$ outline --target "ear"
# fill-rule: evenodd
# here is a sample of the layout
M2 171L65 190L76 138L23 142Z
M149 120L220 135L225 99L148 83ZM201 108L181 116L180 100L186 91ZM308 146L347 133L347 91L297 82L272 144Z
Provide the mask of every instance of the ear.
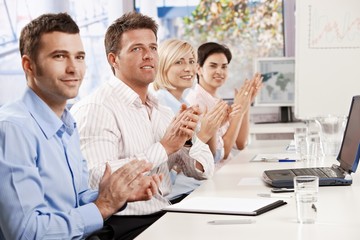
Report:
M111 66L112 67L114 68L116 64L116 55L114 53L110 52L107 57L108 61L108 62Z
M32 61L29 56L25 55L23 55L21 61L22 67L24 71L27 76L30 75L34 75L32 63Z
M198 63L197 66L197 74L200 76L202 76L202 73L203 69Z
M203 74L203 67L201 67L198 63L197 65L197 80L198 78L197 82L199 83L204 80L203 77L204 79Z

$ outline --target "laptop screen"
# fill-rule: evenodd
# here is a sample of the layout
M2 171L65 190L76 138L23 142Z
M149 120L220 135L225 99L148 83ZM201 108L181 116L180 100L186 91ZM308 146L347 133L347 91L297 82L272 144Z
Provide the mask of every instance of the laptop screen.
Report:
M355 172L357 167L359 155L360 131L360 96L354 96L351 103L350 110L345 130L341 147L337 159L341 162L340 166L346 171L350 173L351 172Z

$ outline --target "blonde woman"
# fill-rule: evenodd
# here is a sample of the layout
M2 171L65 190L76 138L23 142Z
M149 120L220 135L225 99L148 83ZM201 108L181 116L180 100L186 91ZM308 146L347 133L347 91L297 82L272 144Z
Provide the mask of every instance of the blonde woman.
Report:
M193 86L194 80L196 74L197 56L196 51L188 42L176 39L169 39L160 44L159 51L159 59L158 72L155 80L153 84L156 94L160 103L169 107L173 110L174 113L178 113L183 104L190 106L184 99L185 91ZM228 107L226 102L219 100L210 111L204 111L201 117L199 130L197 132L195 137L209 145L209 147L216 159L216 134L222 123L226 120L227 116ZM174 186L170 198L180 194L187 194L200 185L200 181L187 177L181 173L181 169L175 169L179 174L173 174Z
M171 39L163 42L159 48L159 60L158 73L154 82L153 86L156 91L156 95L161 103L171 108L175 114L178 112L182 104L189 105L184 98L185 91L193 86L196 74L197 56L196 51L188 42L176 39ZM225 101L219 100L211 111L206 111L206 108L202 116L201 127L196 136L203 142L208 144L214 155L216 155L216 132L224 120L227 116L228 107Z

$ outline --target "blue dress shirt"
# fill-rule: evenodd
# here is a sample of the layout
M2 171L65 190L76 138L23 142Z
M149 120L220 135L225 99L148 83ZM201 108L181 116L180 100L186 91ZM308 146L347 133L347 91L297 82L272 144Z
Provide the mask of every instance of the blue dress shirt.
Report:
M164 89L159 89L159 90L155 92L155 94L158 99L159 103L160 103L163 105L171 108L175 115L178 114L179 111L182 104L186 104L187 106L189 105L185 100L184 98L180 99L180 101L173 96L168 90Z
M85 237L90 233L103 227L103 219L98 209L93 202L97 198L98 192L88 189L88 172L86 163L80 151L79 138L75 122L67 109L60 119L31 89L27 89L21 100L0 108L0 239L80 239Z

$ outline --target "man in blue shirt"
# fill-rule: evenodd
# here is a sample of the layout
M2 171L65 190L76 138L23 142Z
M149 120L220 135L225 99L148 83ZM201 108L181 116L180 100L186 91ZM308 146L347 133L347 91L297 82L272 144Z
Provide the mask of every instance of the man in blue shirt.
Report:
M151 169L151 164L136 159L111 173L108 165L99 186L99 191L90 190L88 186L88 174L86 162L82 157L76 124L66 107L66 101L76 96L85 72L85 54L77 25L67 13L58 14L45 14L32 21L22 30L20 38L20 51L22 58L22 66L26 76L28 88L21 99L13 103L3 106L0 111L0 239L78 239L85 238L93 232L103 228L104 220L120 209L126 207L126 201L149 200L157 191L162 177L157 175L149 176L143 174Z

